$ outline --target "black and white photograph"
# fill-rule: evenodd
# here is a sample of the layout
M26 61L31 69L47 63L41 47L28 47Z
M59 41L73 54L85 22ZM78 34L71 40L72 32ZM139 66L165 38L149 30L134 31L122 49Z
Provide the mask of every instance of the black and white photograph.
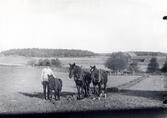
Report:
M10 117L14 116L19 117L19 116L52 117L60 117L71 118L75 117L94 118L106 117L115 118L167 118L167 0L0 0L0 116Z

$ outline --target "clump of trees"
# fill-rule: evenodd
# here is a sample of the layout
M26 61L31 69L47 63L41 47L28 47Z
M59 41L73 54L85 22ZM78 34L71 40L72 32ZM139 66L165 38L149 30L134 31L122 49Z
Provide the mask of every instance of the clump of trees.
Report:
M119 53L112 53L110 57L110 59L109 57L105 64L106 67L112 70L117 73L118 72L119 72L127 68L128 66L128 56L121 52L117 52Z
M148 65L147 70L148 73L153 73L159 71L159 65L157 61L157 58L153 57L153 59L152 57Z
M61 61L57 58L55 59L44 59L34 60L30 60L28 63L28 65L35 66L46 66L48 64L51 66L58 67L62 67Z

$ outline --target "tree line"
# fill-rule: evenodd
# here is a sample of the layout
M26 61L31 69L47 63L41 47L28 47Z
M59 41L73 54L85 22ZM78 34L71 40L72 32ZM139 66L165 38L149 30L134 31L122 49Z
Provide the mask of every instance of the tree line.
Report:
M134 53L138 56L167 56L167 54L166 53L158 52L152 52L146 51L148 52L142 51L134 51Z
M29 48L25 49L13 49L5 51L0 52L6 56L13 55L23 56L30 57L82 57L89 56L93 56L97 55L93 52L85 50L68 49L44 49L32 48Z

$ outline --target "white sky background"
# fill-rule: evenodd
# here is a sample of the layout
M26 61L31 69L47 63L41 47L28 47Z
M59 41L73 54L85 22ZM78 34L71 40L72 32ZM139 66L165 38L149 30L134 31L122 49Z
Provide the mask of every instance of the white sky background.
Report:
M0 51L8 49L17 48L53 48L57 49L61 48L66 49L81 49L104 53L116 51L156 51L167 52L167 21L162 20L162 16L167 15L167 0L0 0Z

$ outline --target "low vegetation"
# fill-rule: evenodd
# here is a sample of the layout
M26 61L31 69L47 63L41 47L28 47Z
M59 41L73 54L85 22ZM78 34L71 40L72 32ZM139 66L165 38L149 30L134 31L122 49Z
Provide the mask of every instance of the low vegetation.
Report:
M45 58L47 59L35 59L28 61L28 63L26 64L33 66L46 66L48 64L51 66L58 67L62 67L61 61L57 58L55 59L49 59Z

